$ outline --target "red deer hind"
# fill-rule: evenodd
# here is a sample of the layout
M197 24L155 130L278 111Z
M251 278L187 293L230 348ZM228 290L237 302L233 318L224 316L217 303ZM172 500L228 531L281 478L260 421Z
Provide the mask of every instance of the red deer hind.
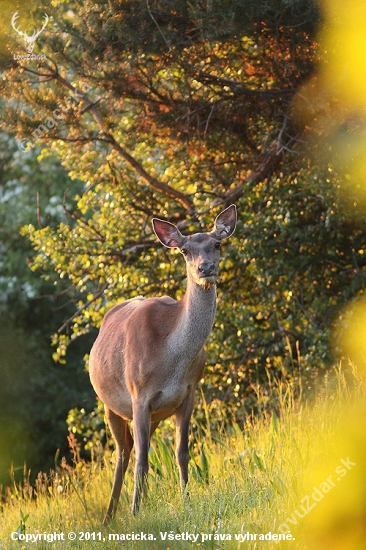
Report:
M235 205L231 205L217 216L213 230L208 233L197 233L190 236L183 236L175 225L159 219L153 218L153 228L161 243L170 248L178 248L185 258L187 271L187 288L184 296L179 302L167 296L150 298L136 297L114 306L106 315L90 355L90 378L95 391L104 404L107 420L116 443L117 461L111 497L104 519L105 524L115 515L124 476L132 448L135 442L136 458L132 512L137 513L148 470L148 454L151 436L161 420L176 414L176 450L182 493L188 481L188 440L189 424L194 404L195 389L202 376L205 362L204 344L212 330L216 307L216 282L219 266L221 241L231 236L235 228L237 215ZM133 420L133 438L127 423Z

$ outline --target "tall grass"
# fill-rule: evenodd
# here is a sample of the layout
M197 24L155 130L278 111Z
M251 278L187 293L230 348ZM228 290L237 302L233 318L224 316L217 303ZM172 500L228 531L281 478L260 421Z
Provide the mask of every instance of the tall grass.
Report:
M198 548L203 549L275 548L312 549L317 545L309 545L306 526L311 516L315 517L327 499L332 499L335 492L327 494L306 515L301 507L305 496L313 490L308 481L320 467L331 473L330 456L338 457L335 445L335 435L345 413L356 398L355 393L363 395L363 378L353 368L352 382L355 387L351 392L342 370L336 369L320 390L311 405L295 400L293 388L278 383L275 389L279 405L276 413L263 413L262 418L251 418L243 425L232 423L212 429L213 419L207 424L211 429L201 428L199 435L191 443L189 494L184 500L179 493L178 475L170 433L161 430L153 441L150 452L149 490L138 515L134 518L130 511L133 487L133 460L127 473L116 518L107 528L100 525L109 498L114 470L114 457L108 452L94 456L89 463L82 461L75 441L71 440L74 451L74 463L70 467L64 460L50 475L40 474L33 487L27 481L3 491L0 518L0 545L5 550L28 548L46 549L57 548L121 548L146 550ZM21 535L63 533L65 540L29 542L10 539L15 531ZM295 539L282 542L258 539L260 534L285 533L289 530ZM129 535L132 540L125 541L109 540L110 533ZM135 540L141 533L150 534L155 540ZM197 540L185 540L185 532L197 536ZM76 540L70 541L67 537L70 532L76 533ZM248 533L257 540L242 540ZM88 533L89 540L81 539L80 533ZM241 534L242 539L234 539Z

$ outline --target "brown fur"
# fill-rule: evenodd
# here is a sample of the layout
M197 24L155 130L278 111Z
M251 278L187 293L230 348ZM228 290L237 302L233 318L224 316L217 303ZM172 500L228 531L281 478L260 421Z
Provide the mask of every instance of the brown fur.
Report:
M133 443L127 422L133 419L133 431L136 449L135 487L132 512L137 512L148 468L148 453L150 437L159 422L175 413L177 422L177 455L183 492L188 479L188 431L190 417L193 409L195 388L203 373L205 354L203 347L212 329L216 306L216 280L220 255L217 245L222 239L231 235L235 228L236 218L235 206L231 206L218 216L212 233L184 237L175 226L161 220L154 220L154 229L162 243L170 247L180 247L185 256L187 265L187 290L182 300L176 301L169 297L149 298L138 297L115 306L106 315L90 355L90 378L96 392L105 405L107 418L117 446L117 464L112 494L105 518L105 523L114 515Z

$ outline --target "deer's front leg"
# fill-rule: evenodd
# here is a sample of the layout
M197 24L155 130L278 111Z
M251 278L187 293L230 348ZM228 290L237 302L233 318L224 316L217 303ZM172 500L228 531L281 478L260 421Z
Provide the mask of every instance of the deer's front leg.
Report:
M188 445L189 425L194 405L195 386L194 387L177 410L176 413L176 455L179 468L180 480L182 494L184 494L185 488L188 481L188 472L189 452Z
M144 490L145 483L149 467L148 458L148 454L150 442L150 420L151 416L147 402L138 399L133 401L133 429L136 457L134 485L134 495L133 500L132 513L135 514L138 512L140 502L141 494Z

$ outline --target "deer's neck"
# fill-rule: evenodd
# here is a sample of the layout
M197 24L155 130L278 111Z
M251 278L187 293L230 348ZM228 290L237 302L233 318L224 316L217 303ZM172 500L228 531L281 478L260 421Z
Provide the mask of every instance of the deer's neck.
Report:
M216 286L212 285L208 288L203 288L188 277L187 284L187 290L181 302L181 309L178 326L175 332L174 339L176 343L176 349L179 348L185 349L187 354L195 356L204 345L212 329L216 310Z

